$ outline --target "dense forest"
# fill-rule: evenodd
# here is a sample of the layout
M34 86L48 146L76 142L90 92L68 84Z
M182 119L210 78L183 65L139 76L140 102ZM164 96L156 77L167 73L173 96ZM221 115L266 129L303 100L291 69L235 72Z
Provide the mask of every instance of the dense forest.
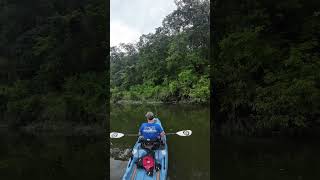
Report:
M27 1L11 0L2 0L0 4L0 80L0 118L1 124L5 124L12 128L25 127L32 129L61 128L68 124L72 127L81 125L96 124L101 127L105 119L107 90L106 83L107 72L106 61L107 57L106 46L106 25L107 19L106 2L102 0L31 0Z
M153 33L142 35L137 43L120 45L110 49L110 80L111 100L115 102L123 100L146 101L208 103L210 96L209 87L211 79L211 97L214 110L211 116L215 118L215 132L230 133L234 132L250 134L262 131L298 130L320 126L320 58L319 54L320 22L320 1L285 0L280 2L267 0L215 1L211 3L211 34L209 30L209 18L210 8L208 0L175 0L177 8L164 19L161 26ZM106 101L109 87L106 81L109 76L106 48L107 21L106 2L102 0L32 0L28 1L4 0L0 3L0 69L0 123L13 127L43 128L62 127L58 124L68 124L72 127L77 125L102 124L106 113Z
M111 47L110 58L110 73L111 101L116 102L123 100L128 101L146 101L202 103L208 103L210 95L209 86L209 45L210 41L209 36L209 20L210 6L208 0L203 1L197 0L175 0L177 8L164 19L161 27L156 28L156 32L142 35L137 43L125 44L120 44L119 46Z
M244 0L240 1L225 0L212 3L212 23L213 31L211 35L212 45L212 94L215 125L215 132L221 132L227 134L236 133L256 134L258 132L278 132L299 133L305 129L319 127L320 123L320 35L320 1L316 0L305 1L301 0L285 0L281 1L259 0Z

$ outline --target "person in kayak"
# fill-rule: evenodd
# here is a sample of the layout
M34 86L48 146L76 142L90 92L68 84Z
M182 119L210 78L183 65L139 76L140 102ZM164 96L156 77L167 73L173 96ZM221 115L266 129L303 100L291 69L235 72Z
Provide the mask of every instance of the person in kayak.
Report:
M145 116L147 119L147 123L143 123L139 129L139 133L140 137L144 137L142 138L151 141L158 140L166 134L160 125L155 123L156 119L154 118L154 114L151 112L147 112Z

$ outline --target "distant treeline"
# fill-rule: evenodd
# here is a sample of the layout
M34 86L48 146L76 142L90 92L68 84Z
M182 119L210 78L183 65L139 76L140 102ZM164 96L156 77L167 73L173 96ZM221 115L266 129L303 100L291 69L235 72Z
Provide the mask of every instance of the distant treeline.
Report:
M5 0L0 2L0 20L1 24L0 33L0 111L2 123L7 123L12 127L18 127L30 125L41 125L56 123L84 124L101 123L104 119L107 90L106 83L107 72L106 63L106 29L107 13L105 0L30 0L26 1L10 0Z
M177 9L168 15L163 21L161 27L156 28L156 32L142 35L137 43L133 44L122 44L116 47L111 47L110 58L110 66L111 100L115 102L120 100L139 101L186 102L207 103L210 97L209 84L209 22L210 5L208 0L176 0Z
M320 22L320 0L285 0L281 1L269 0L244 0L240 1L230 0L216 1L212 10L214 31L212 35L213 41L212 82L214 113L216 131L227 133L237 132L241 133L272 132L278 132L290 130L294 132L304 129L313 128L320 125Z

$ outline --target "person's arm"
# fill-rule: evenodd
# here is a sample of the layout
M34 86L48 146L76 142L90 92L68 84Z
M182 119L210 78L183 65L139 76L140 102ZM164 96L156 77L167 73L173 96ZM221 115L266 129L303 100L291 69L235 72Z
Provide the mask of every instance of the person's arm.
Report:
M139 129L139 133L138 131L139 137L141 134L142 124Z
M160 138L160 139L163 144L165 140L164 136L165 138L165 133L161 126L159 126Z
M162 137L166 134L165 133L162 127L160 126L158 126L160 134L161 138Z
M140 139L143 138L142 131L144 127L144 124L142 124L139 129L139 134L138 132L139 136Z

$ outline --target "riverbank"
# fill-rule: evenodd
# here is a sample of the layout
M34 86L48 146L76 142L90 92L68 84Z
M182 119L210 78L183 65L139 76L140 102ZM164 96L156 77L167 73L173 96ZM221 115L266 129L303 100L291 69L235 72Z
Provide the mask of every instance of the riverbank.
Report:
M227 130L225 126L224 129L214 129L214 135L218 137L222 136L229 137L236 137L240 136L249 137L259 137L263 138L274 137L315 137L319 138L320 136L320 126L316 127L293 128L284 128L280 130L264 129L259 129L250 131L238 130L238 131L231 128Z
M117 104L129 104L127 105L134 104L191 104L198 105L196 104L205 105L209 105L209 102L204 102L192 100L188 100L172 101L167 101L151 100L119 100L117 101L111 101L112 103Z
M69 123L61 122L41 122L37 123L34 123L19 127L15 128L14 129L9 127L9 131L12 130L17 130L21 132L34 135L51 134L55 135L74 136L101 136L101 135L105 136L106 128L102 123L86 124L88 125L82 124Z

